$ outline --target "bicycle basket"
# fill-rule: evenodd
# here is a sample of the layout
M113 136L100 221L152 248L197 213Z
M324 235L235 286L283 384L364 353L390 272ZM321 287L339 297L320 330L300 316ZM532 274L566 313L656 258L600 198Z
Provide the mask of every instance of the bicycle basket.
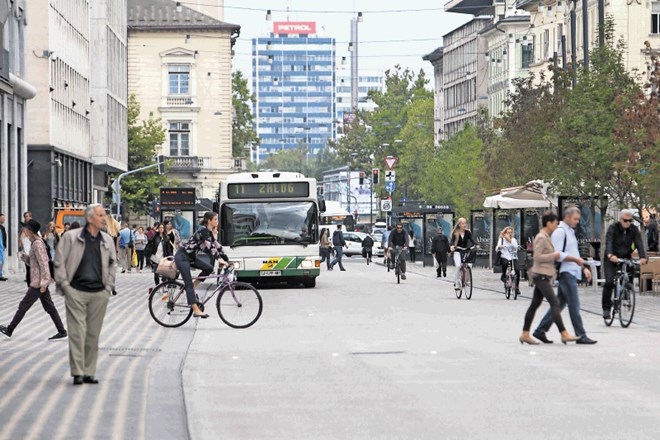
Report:
M476 259L477 251L477 249L473 247L469 251L465 251L461 253L461 261L464 263L474 263Z

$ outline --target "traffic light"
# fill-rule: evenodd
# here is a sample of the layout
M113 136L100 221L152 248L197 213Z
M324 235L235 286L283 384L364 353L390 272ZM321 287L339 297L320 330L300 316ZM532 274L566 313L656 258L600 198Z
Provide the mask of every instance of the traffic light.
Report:
M360 186L364 185L364 183L365 173L361 171L359 173L359 184Z
M163 155L159 155L157 156L158 174L161 174L159 175L165 174L165 156Z
M149 215L153 218L158 218L160 214L160 204L158 199L154 200L149 200L147 203Z
M372 184L375 185L379 184L379 174L380 170L377 168L373 168L372 171Z

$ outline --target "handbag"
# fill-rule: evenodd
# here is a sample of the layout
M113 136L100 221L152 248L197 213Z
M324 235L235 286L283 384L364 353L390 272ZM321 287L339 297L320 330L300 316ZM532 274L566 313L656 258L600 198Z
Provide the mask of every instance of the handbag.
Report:
M212 255L204 252L201 252L195 255L195 261L193 262L193 266L198 269L202 270L214 267L215 262Z
M160 260L156 269L156 273L166 278L172 279L176 279L178 276L178 272L174 258L170 256L171 257L166 257Z

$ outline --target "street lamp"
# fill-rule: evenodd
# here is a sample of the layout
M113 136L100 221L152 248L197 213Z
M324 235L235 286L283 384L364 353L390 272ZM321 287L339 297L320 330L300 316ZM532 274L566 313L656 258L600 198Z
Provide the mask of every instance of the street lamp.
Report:
M356 110L358 106L358 28L358 23L364 22L362 12L358 12L356 17L351 20L351 37L349 45L351 56L351 106L352 112Z

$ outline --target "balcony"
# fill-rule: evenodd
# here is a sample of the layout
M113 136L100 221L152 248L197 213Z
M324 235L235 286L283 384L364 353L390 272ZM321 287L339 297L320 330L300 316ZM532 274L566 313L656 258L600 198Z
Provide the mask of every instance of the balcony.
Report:
M211 157L187 156L171 156L167 158L167 166L170 171L175 173L186 172L190 172L195 173L201 171L199 170L210 168L211 161Z
M161 112L171 110L175 110L180 111L181 109L185 109L189 111L199 111L199 107L196 103L194 97L187 95L168 95L162 97L160 110Z

